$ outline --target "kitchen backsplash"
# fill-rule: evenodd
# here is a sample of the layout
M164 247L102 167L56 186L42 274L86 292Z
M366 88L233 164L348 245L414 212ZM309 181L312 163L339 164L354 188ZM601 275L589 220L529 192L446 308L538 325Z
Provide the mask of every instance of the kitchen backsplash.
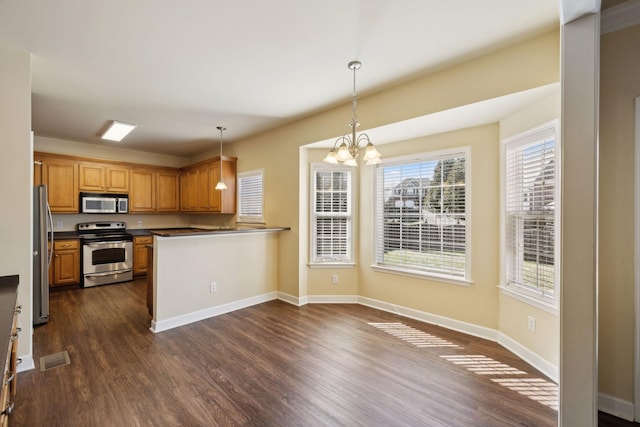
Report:
M75 231L78 223L86 222L105 221L122 221L126 223L128 229L143 229L185 227L208 227L231 226L230 221L233 219L233 215L191 215L185 214L163 215L151 214L147 215L141 214L53 214L53 223L54 231Z

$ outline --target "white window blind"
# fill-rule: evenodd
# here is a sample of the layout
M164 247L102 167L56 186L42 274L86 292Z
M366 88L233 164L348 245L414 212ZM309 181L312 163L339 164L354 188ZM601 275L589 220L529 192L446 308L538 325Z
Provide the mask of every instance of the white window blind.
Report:
M347 168L319 166L314 166L312 173L312 237L311 241L312 263L352 262L352 248L351 237L352 221L351 214L352 196L351 192L352 184L352 171Z
M381 266L428 273L456 278L467 278L467 198L467 186L466 182L467 158L466 152L457 152L434 156L427 154L413 160L385 163L377 166L377 215L376 264Z
M556 240L558 235L557 206L558 174L557 149L555 139L555 127L545 129L509 143L505 147L505 233L506 277L508 285L545 299L553 299L555 295L557 272Z
M251 171L238 174L238 220L242 222L264 222L264 218L263 169Z

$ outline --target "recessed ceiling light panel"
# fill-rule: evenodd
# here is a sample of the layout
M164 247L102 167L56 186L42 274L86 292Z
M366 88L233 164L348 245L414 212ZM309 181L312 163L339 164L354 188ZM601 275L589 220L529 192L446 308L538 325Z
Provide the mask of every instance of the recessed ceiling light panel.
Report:
M103 139L120 142L124 137L128 135L131 131L137 127L137 125L116 121L112 121L111 124L106 131L102 134L101 138Z

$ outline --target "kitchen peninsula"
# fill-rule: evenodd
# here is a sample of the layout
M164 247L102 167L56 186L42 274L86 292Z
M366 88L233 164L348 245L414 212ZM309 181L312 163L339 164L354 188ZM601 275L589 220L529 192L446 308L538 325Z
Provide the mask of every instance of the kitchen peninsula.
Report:
M277 298L278 262L278 234L289 229L285 227L239 227L213 229L191 228L152 230L154 238L153 249L151 295L152 315L151 328L152 332L159 332Z

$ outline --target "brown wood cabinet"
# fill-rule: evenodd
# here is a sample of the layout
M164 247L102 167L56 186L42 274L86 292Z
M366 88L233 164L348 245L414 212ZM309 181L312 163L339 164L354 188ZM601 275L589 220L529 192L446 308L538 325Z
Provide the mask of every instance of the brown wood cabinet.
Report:
M52 260L49 273L49 281L50 287L78 284L80 283L80 245L78 239L70 239L66 240L58 240L54 241L54 246Z
M135 169L131 171L131 187L129 205L129 213L178 213L180 209L180 188L179 184L180 180L178 170L166 169Z
M147 245L153 244L153 236L134 236L134 245L133 268L133 275L142 275L148 273L149 265L149 261L153 261L148 259L148 252Z
M13 403L10 396L15 396L17 389L17 368L18 360L17 356L18 338L20 330L17 325L18 323L18 315L21 311L21 305L15 308L11 330L11 336L7 356L7 360L3 360L3 377L0 392L0 408L2 408L0 415L0 426L4 427L8 426L9 416L13 409Z
M42 162L40 169L41 174L40 179L33 180L48 186L48 200L52 213L79 213L78 167L77 162L70 160L53 157L40 157L38 160Z
M182 193L181 204L181 211L197 213L219 213L234 214L236 210L236 158L223 156L222 158L216 157L196 164L183 169L181 173L181 189ZM216 190L215 186L221 177L227 186L227 190Z
M129 193L129 175L130 171L128 167L106 164L81 162L79 165L79 191L112 193Z

